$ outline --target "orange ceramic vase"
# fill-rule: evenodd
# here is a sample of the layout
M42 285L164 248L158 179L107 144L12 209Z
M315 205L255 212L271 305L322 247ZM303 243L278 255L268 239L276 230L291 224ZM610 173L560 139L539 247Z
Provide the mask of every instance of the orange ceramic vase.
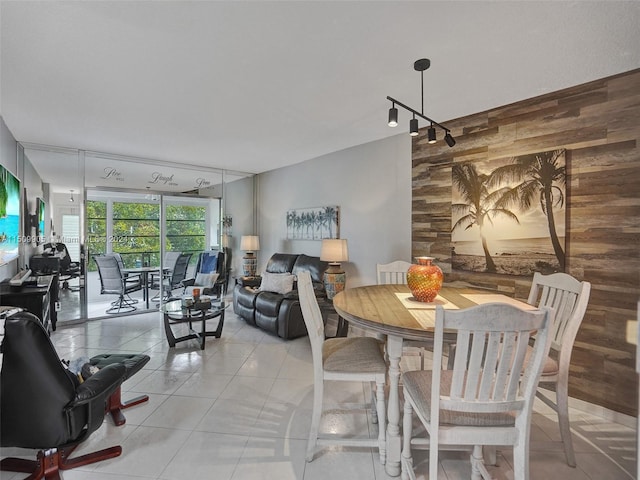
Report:
M414 264L407 270L407 284L415 299L422 302L433 302L441 289L443 282L443 274L441 269L436 265L432 265L433 257L416 257L418 264Z

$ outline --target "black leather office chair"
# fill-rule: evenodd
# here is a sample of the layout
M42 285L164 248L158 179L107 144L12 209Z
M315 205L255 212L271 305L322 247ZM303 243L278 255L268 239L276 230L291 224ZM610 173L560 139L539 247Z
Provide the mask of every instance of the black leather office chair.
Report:
M43 245L43 252L49 252L60 258L60 275L59 279L63 289L69 289L75 291L79 290L79 287L74 287L70 288L69 284L69 280L79 277L81 272L81 266L79 262L72 261L67 247L64 243L48 243Z
M97 265L101 283L101 294L115 294L119 296L118 298L106 312L107 314L126 313L133 312L137 308L126 298L131 292L142 290L142 284L139 278L137 282L127 282L123 276L117 260L113 255L93 256Z
M39 450L36 461L22 458L5 458L0 463L0 470L28 473L31 480L48 479L60 479L58 470L65 470L120 456L122 449L119 445L74 458L69 458L74 449L102 424L106 411L107 399L119 388L125 377L126 367L121 362L104 367L81 384L76 379L63 365L39 319L28 312L18 312L5 319L4 336L2 344L3 361L0 376L0 443L2 447L19 447Z

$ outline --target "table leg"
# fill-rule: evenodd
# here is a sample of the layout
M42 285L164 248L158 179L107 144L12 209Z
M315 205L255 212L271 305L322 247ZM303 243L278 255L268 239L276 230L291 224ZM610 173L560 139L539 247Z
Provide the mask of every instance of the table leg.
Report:
M173 334L170 323L170 318L168 313L163 313L164 321L165 333L169 346L171 347L175 347L176 342L176 338Z
M388 420L386 437L387 447L387 458L385 468L388 475L393 476L399 476L401 472L401 446L400 423L399 383L400 377L400 361L402 354L402 337L387 335L387 353L389 360L389 381L390 385L389 389L388 412L387 416Z
M143 272L142 280L144 284L143 289L143 294L146 304L146 308L148 311L149 307L149 272L144 271L146 272Z

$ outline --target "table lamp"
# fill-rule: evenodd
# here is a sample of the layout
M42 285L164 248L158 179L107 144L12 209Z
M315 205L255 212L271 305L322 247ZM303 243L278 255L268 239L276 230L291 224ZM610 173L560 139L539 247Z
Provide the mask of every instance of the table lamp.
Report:
M338 293L344 290L346 282L346 275L344 271L341 267L340 262L348 261L348 248L346 239L322 239L321 253L320 257L322 261L329 261L329 266L324 275L324 284L328 299L332 299Z
M241 238L240 249L246 252L242 262L243 274L244 276L255 277L257 268L257 259L254 252L259 251L260 248L259 243L259 237L255 235L243 235Z

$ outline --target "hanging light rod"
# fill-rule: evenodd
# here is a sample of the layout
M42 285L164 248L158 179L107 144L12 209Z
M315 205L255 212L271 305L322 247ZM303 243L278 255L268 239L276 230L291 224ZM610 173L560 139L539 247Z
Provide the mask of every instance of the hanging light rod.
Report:
M418 111L406 105L390 96L385 97L392 102L392 106L389 110L389 118L388 123L391 128L397 126L398 114L397 105L412 113L413 117L410 121L410 136L418 136L418 131L417 116L429 122L430 126L427 132L428 143L436 143L436 131L434 125L445 131L445 141L449 147L453 147L456 143L450 132L450 130L434 120L424 115L424 71L430 67L430 59L418 59L414 64L414 69L421 72L421 92L422 110Z

